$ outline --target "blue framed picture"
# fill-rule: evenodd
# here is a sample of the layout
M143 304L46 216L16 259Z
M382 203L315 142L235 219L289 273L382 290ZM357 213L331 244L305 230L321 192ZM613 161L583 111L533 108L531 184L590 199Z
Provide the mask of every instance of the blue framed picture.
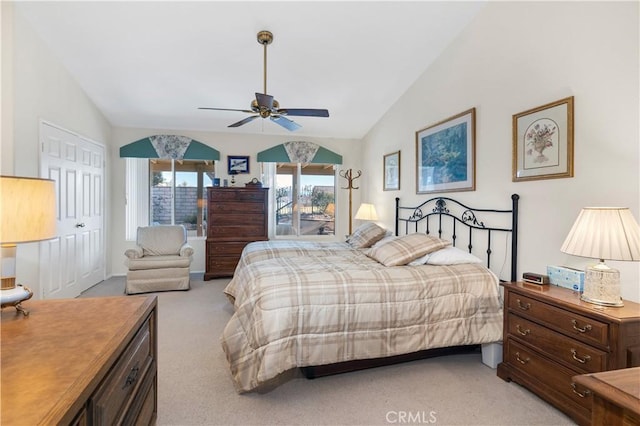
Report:
M233 174L249 174L249 156L228 156L228 174L232 175Z
M416 132L416 194L462 191L475 191L475 107Z

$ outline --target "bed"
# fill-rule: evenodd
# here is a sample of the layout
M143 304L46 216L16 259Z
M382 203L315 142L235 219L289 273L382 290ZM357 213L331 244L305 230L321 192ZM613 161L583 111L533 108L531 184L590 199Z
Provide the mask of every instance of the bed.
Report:
M221 341L237 391L242 393L270 386L282 373L299 367L314 376L404 359L408 356L502 341L502 305L499 295L497 274L491 271L493 241L498 234L507 234L502 240L510 242L510 279L515 280L517 257L517 210L518 196L513 194L510 209L473 209L447 197L432 198L416 207L403 207L396 198L396 226L392 235L372 223L363 224L344 242L325 242L278 240L251 243L245 247L233 277L224 292L233 304L234 312L224 330ZM485 217L506 217L505 225L488 226ZM482 246L484 261L470 254Z

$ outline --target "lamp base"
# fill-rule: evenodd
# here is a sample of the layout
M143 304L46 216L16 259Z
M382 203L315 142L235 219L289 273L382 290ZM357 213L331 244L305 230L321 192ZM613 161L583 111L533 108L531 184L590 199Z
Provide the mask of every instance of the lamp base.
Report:
M619 270L608 267L602 260L599 264L585 268L585 275L584 290L581 296L581 300L591 303L604 306L619 307L625 306L620 295L620 287Z
M11 306L15 308L17 312L21 313L25 316L29 316L29 311L24 308L21 303L29 299L33 296L33 292L27 287L20 285L18 285L11 289L4 289L0 290L0 309Z

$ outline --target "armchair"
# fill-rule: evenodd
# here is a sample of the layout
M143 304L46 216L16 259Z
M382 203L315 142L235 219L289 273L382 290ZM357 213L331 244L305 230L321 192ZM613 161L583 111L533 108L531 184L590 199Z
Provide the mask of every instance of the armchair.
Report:
M187 242L185 228L181 225L158 225L160 226L138 227L136 247L125 251L125 264L128 268L125 289L126 294L176 290L186 290L190 289L189 273L193 249Z

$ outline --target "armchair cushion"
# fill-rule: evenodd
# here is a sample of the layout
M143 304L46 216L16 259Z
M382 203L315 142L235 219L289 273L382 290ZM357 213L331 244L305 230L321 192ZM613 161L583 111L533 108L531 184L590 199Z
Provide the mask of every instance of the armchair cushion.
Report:
M149 256L174 255L179 254L182 247L187 241L185 228L179 225L175 226L162 226L139 227L137 233L137 244L143 249L143 256Z
M165 256L145 256L141 258L133 259L128 259L127 264L129 270L141 270L167 268L188 268L191 262L191 258L177 255L167 255Z

